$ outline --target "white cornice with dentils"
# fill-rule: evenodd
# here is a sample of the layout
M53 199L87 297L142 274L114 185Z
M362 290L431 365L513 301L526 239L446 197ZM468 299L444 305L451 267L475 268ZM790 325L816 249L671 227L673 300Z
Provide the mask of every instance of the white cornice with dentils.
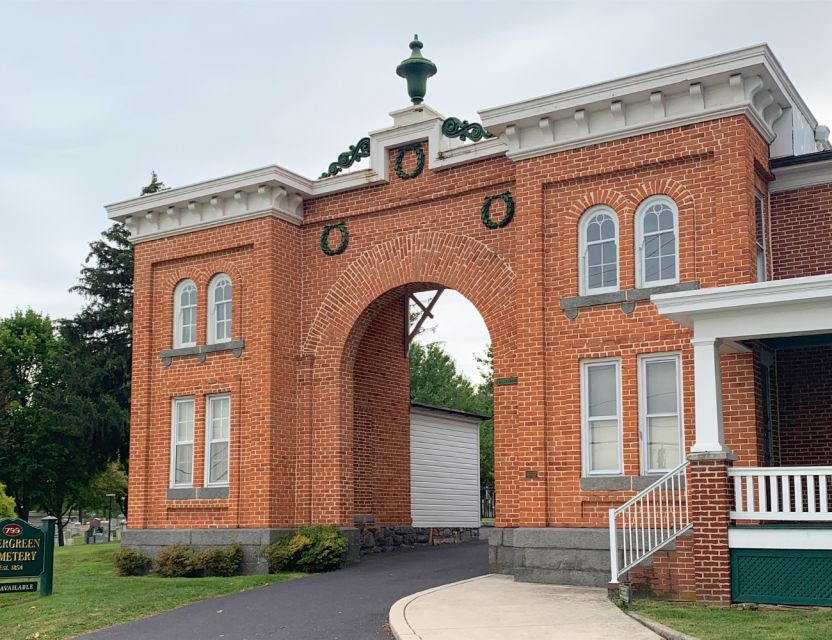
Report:
M581 88L481 111L482 124L492 133L506 135L509 146L508 158L519 160L733 115L745 114L771 147L772 157L785 156L814 151L814 134L817 122L785 74L766 44L744 49Z
M370 168L345 171L335 176L312 180L275 165L107 205L108 217L127 223L134 243L264 216L273 216L297 225L303 224L303 201L388 181L388 149L425 140L429 143L428 168L438 170L486 158L505 155L514 161L737 114L745 114L771 147L772 157L813 152L815 120L766 44L586 87L481 111L482 123L495 137L475 143L446 138L441 131L443 116L426 105L412 106L392 112L393 126L370 133Z

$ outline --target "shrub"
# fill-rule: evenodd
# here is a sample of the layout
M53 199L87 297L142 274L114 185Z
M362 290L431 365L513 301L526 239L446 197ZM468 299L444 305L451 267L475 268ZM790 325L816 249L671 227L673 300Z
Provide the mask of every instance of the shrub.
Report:
M276 573L288 568L293 559L294 553L290 546L291 539L287 536L283 536L275 543L266 547L265 552L268 562L270 573Z
M241 546L237 542L225 547L216 547L202 552L200 559L202 568L210 575L227 577L234 575L239 572L243 558L243 551Z
M275 572L287 569L293 569L309 572L331 571L340 567L342 554L348 549L348 542L344 536L339 533L335 525L326 526L316 525L300 528L294 536L282 538L265 549L268 560L270 571Z
M142 575L146 573L151 565L151 561L150 557L136 549L131 548L128 548L117 551L114 555L113 562L120 576L127 576Z
M153 572L164 577L192 577L198 574L202 570L200 554L181 544L175 544L164 548L153 558Z

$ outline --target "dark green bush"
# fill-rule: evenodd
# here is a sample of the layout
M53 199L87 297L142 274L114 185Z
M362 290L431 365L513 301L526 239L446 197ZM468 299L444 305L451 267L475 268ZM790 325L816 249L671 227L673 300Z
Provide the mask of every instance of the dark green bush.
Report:
M150 557L136 549L130 548L126 548L116 552L113 557L113 562L120 576L128 576L141 575L146 574L151 564Z
M200 555L200 563L202 567L208 575L219 576L225 577L234 575L239 572L243 558L243 551L241 546L237 542L225 547L218 547L206 550Z
M295 570L310 572L332 571L340 567L342 554L348 549L348 541L337 529L335 525L325 526L315 525L300 528L292 538L285 537L266 548L265 552L268 559L270 571Z
M192 577L197 575L202 571L201 555L182 544L175 544L164 548L153 558L153 572L164 577Z

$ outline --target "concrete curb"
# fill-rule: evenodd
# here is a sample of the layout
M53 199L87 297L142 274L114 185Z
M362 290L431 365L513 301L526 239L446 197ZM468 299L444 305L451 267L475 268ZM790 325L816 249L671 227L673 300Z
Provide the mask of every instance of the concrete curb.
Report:
M666 640L700 640L697 638L681 633L656 621L633 612L624 611L631 617L661 637Z
M388 618L391 631L396 640L421 640L421 637L410 626L406 619L406 608L410 603L423 596L454 586L471 582L485 578L492 574L485 575L476 577L443 585L418 592L404 597L394 603L390 609Z

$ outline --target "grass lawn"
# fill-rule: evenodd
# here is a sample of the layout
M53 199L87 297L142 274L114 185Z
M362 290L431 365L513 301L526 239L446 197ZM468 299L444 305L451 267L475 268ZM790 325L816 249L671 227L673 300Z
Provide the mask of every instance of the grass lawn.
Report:
M3 640L50 640L69 637L84 632L127 621L177 607L190 602L235 592L300 576L299 574L251 575L247 576L194 578L119 577L112 564L112 557L119 547L116 543L107 544L71 546L56 550L53 595L42 599L38 594L0 594L0 628Z
M829 640L832 636L832 609L771 609L745 610L733 608L714 608L686 604L640 600L634 603L634 611L677 630L704 640L796 640Z

